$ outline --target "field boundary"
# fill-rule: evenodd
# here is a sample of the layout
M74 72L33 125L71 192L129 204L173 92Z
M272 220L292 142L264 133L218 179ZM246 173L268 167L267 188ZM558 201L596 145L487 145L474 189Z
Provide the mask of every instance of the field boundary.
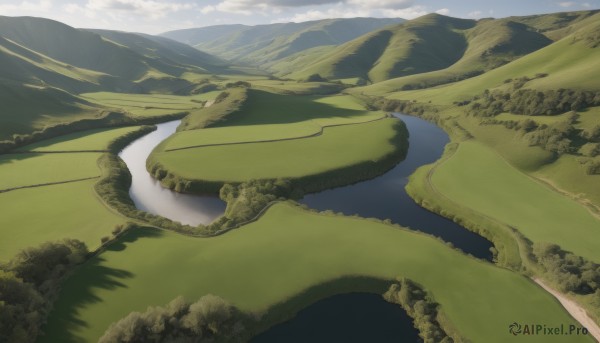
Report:
M34 188L64 184L85 181L100 178L100 176L93 176L95 177L90 177L78 179L70 180L55 182L38 184L23 186L16 187L5 189L0 190L0 194L12 191L23 189Z
M338 124L325 125L321 125L317 124L320 128L318 132L308 135L293 137L276 139L266 140L247 141L239 142L223 143L207 144L192 146L177 148L169 149L165 149L164 152L168 152L184 150L197 148L210 147L221 146L236 145L245 144L262 143L266 143L295 140L311 138L321 136L326 128L331 128L335 127L355 125L366 124L382 120L391 117L386 114L378 118L367 121L361 122Z

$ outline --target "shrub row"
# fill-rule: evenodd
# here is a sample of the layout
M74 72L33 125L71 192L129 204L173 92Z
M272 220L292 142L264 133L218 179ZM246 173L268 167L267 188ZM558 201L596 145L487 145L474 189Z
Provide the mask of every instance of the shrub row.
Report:
M172 120L179 119L187 115L187 112L176 113L159 117L141 118L133 118L121 112L112 112L104 111L97 118L91 119L84 119L68 123L62 123L52 126L45 127L41 130L33 132L29 134L18 134L14 135L12 140L0 141L0 153L4 153L13 149L39 141L79 131L83 131L97 128L126 126L152 124Z
M213 295L207 295L192 303L185 301L183 297L178 297L165 306L150 307L143 313L133 312L111 325L100 339L98 343L131 342L224 342L240 342L246 333L245 323L253 319L223 299Z
M35 341L54 301L58 295L61 281L75 266L83 262L89 254L88 250L84 243L74 239L66 239L58 242L47 242L37 247L24 249L8 262L0 264L0 341L8 343L26 343Z
M414 325L425 343L440 343L467 342L459 334L446 317L441 313L440 306L426 291L414 282L403 278L391 285L388 291L384 294L384 298L389 302L401 305L408 314L414 321Z

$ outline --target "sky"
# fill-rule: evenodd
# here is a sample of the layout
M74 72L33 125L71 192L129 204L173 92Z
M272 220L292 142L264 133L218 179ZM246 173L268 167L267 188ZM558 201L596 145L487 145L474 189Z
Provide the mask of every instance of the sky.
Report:
M600 0L583 0L573 1L551 0L500 0L492 1L470 0L451 1L445 0L306 0L302 1L288 0L0 0L0 15L11 16L34 16L54 19L75 27L109 29L156 34L172 30L234 23L252 25L282 22L298 22L328 18L371 17L396 17L411 19L434 12L455 17L467 18L502 17L600 8Z

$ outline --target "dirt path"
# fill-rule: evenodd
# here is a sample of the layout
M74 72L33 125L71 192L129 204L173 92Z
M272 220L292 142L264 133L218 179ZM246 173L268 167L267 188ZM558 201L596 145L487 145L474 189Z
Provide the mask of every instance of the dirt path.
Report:
M577 320L581 325L589 330L589 335L595 338L600 343L600 326L593 321L588 315L584 309L575 302L562 294L543 283L540 279L534 278L533 281L535 282L556 298L575 320Z

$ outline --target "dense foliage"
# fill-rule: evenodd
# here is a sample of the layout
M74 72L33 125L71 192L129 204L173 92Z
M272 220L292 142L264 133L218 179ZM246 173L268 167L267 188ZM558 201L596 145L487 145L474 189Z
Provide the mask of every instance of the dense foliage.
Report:
M31 134L19 134L14 135L12 140L0 141L0 153L46 139L52 138L78 131L88 130L98 128L105 128L127 126L135 125L152 124L170 120L180 119L189 113L186 112L177 113L158 117L140 118L135 118L128 115L126 113L105 111L93 119L84 119L67 123L62 123L45 127L41 130L32 132Z
M164 307L150 307L143 313L133 312L117 322L112 324L100 339L99 343L136 342L175 342L184 343L188 342L239 341L245 331L244 322L248 317L232 305L221 298L213 295L206 295L194 303L187 302L181 297L176 298Z
M210 226L215 228L210 231L229 229L241 224L246 223L256 218L271 203L279 199L284 199L292 194L292 187L289 180L277 179L279 180L253 180L239 184L225 184L220 191L220 198L227 203L227 208L224 216Z
M60 283L65 275L76 265L84 261L88 254L88 250L84 243L77 240L68 239L58 242L47 242L38 247L24 249L8 262L0 265L0 341L8 343L34 342L47 315L53 301L58 294Z
M99 182L95 185L95 190L107 204L122 214L128 217L142 220L150 224L163 228L186 234L199 234L204 232L204 226L194 227L177 223L166 218L138 210L135 206L128 193L131 185L131 175L125 163L117 156L113 154L107 153L102 155L98 162L103 171L103 176Z
M542 266L549 277L559 288L563 292L571 292L584 295L589 294L595 294L600 299L600 265L587 260L572 253L564 251L556 244L544 243L536 243L533 244L533 253L539 264Z
M530 89L519 89L515 91L503 91L499 90L493 91L485 90L483 95L474 99L470 106L470 113L479 116L494 116L504 112L517 114L534 116L539 115L558 115L572 110L577 111L592 106L600 106L600 93L598 92L564 89L542 91Z
M401 305L414 320L414 325L418 330L425 343L449 343L463 340L458 337L453 337L444 329L448 329L447 321L441 319L439 308L439 304L435 302L431 296L417 284L407 279L400 279L398 283L392 284L389 289L383 296L387 301ZM446 327L440 322L444 322Z

